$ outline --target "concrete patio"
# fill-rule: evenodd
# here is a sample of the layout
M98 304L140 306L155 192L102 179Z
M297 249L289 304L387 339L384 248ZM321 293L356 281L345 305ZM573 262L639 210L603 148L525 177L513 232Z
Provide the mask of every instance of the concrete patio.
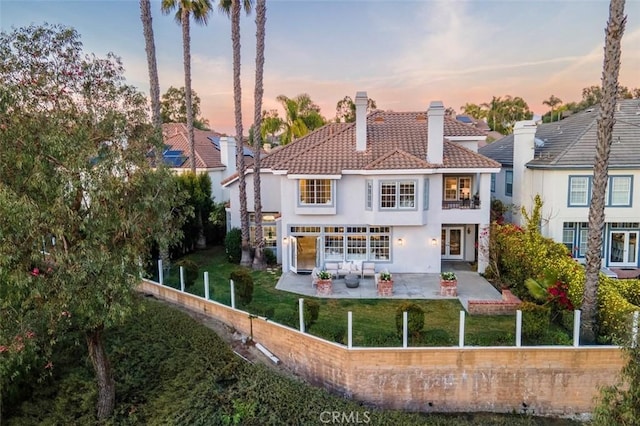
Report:
M325 296L316 296L316 288L312 286L312 277L308 274L297 274L290 272L285 272L279 279L276 289L306 296L329 298L349 298L372 299L379 298L374 283L374 277L366 277L360 280L358 288L348 288L345 284L343 278L333 280L333 294ZM458 280L458 298L466 311L468 305L468 300L502 300L502 294L476 272L470 270L467 262L443 262L442 271L452 271L456 273ZM392 273L394 282L394 291L393 296L383 298L400 299L456 299L456 297L446 297L440 296L440 274Z

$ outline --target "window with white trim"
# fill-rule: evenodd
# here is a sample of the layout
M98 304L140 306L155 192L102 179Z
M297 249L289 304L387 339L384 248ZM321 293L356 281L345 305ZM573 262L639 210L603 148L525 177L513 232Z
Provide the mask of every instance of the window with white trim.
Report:
M494 173L495 174L491 174L491 192L494 192L495 194L496 184L496 174Z
M388 181L380 183L380 209L410 209L415 208L416 190L416 181Z
M332 181L329 179L299 179L299 203L302 205L323 205L332 204Z
M271 248L275 248L277 244L277 239L276 224L275 222L277 213L267 213L262 214L262 230L265 247ZM251 246L255 246L255 233L256 227L255 216L254 212L249 214L250 228L250 242Z
M610 176L609 180L609 184L607 187L607 205L612 206L631 206L631 200L632 176Z
M425 177L424 181L424 185L423 202L423 210L428 210L429 208L429 179Z
M568 206L588 206L589 200L590 176L569 176L569 199Z
M365 206L366 210L372 210L373 206L373 181L369 179L365 181Z

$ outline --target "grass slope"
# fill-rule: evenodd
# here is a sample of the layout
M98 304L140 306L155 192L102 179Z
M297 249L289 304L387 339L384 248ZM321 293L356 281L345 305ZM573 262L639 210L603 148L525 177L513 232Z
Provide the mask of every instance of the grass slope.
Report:
M575 424L567 420L557 420L514 415L474 414L465 415L419 414L379 411L356 402L340 398L325 391L278 374L266 366L248 364L232 353L225 342L216 334L184 313L160 302L146 299L140 301L142 310L126 324L107 332L108 347L117 382L117 409L109 425L324 425L331 411L343 414L354 423L381 425L528 425ZM57 354L53 376L44 383L34 385L32 396L14 409L4 425L95 425L94 414L96 390L86 352L81 345L72 346Z

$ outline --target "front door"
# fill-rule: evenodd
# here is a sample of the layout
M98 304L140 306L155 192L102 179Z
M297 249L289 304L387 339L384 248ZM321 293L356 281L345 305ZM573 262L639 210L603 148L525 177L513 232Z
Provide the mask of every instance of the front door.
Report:
M463 253L463 243L464 227L443 227L441 233L441 255L442 259L451 260L461 260L464 258Z
M610 234L609 259L609 266L624 267L634 267L638 266L638 231L612 231Z

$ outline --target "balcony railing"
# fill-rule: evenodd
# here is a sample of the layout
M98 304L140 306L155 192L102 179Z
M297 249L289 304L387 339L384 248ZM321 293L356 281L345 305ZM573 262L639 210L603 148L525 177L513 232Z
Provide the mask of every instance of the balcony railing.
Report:
M479 209L481 204L479 199L463 199L465 200L443 201L442 204L442 210L455 209Z

